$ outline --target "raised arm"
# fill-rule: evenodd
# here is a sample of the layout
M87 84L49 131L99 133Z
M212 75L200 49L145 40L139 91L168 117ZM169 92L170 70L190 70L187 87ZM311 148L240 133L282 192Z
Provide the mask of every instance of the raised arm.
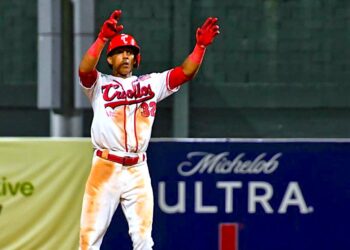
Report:
M120 10L115 10L111 15L104 23L99 33L97 38L87 51L83 57L80 63L79 68L79 76L83 85L86 87L91 87L96 80L97 76L96 66L100 58L101 53L106 43L123 29L123 25L118 25L118 21L121 15L122 11Z
M171 71L169 79L169 85L171 89L173 89L181 85L190 80L195 76L199 69L202 63L205 53L207 47L213 42L215 37L219 34L219 27L217 24L218 18L213 17L209 17L200 28L197 29L196 34L196 44L192 52L185 60L180 66L176 67Z

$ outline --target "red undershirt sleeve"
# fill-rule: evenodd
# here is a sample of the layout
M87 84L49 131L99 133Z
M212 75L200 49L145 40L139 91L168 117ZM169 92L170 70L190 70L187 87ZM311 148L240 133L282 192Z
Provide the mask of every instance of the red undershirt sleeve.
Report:
M192 79L192 77L190 76L185 75L185 74L180 66L176 67L172 70L171 71L169 77L169 87L170 89L174 89L178 87L188 81Z
M169 80L169 87L170 89L174 89L179 86L192 79L194 75L189 76L185 75L184 71L183 71L182 67L178 66L173 69L170 73ZM189 56L188 59L194 63L199 65L202 63L206 49L206 48L197 44L196 44L195 48Z
M97 79L98 74L96 69L92 70L94 71L88 72L81 72L79 69L79 74L80 80L83 86L87 88L91 88L93 86Z

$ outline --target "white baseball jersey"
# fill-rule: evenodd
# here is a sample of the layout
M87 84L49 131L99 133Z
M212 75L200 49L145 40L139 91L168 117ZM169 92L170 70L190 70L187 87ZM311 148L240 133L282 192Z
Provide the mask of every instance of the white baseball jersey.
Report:
M179 88L171 90L169 87L169 74L171 70L160 73L153 73L141 76L132 76L126 79L104 74L98 72L98 76L94 85L90 88L86 88L81 84L91 103L94 113L91 129L91 136L94 147L98 149L108 149L114 151L118 151L134 153L145 152L148 146L150 140L152 128L155 117L157 103L178 90Z

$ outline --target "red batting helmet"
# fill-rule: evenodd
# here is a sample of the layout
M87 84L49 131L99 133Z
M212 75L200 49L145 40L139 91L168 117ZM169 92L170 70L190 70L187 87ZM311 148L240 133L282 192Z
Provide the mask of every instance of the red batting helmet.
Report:
M135 54L136 59L134 67L136 68L139 66L141 59L140 48L133 36L126 34L119 34L115 36L114 36L109 43L107 50L107 56L108 56L112 53L114 49L121 47L125 47L125 46L134 48Z

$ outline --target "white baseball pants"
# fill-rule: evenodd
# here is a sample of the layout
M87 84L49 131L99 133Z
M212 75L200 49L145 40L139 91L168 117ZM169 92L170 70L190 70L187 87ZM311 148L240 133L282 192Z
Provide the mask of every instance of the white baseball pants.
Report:
M81 218L80 239L80 250L99 250L103 239L112 218L120 202L129 226L129 234L132 240L134 250L152 250L153 242L151 235L153 218L153 206L154 208L153 194L147 162L145 161L133 166L125 166L106 160L94 155L93 162L90 174L86 184L83 202Z

